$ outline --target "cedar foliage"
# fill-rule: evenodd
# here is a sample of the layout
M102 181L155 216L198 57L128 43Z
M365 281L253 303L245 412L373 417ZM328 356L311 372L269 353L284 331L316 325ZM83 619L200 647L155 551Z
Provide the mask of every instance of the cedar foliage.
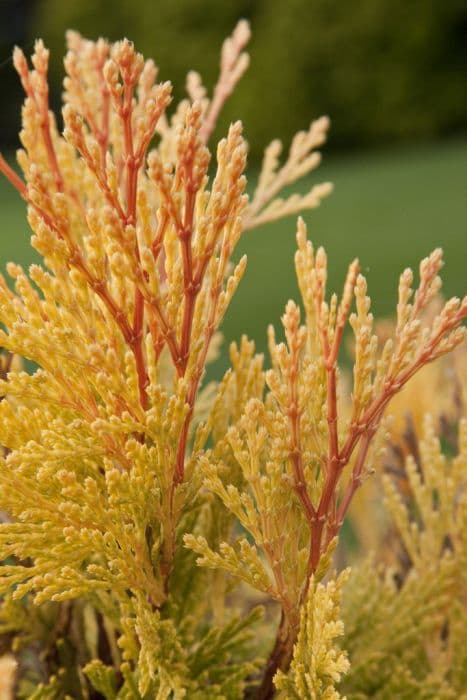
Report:
M315 206L330 192L330 184L315 185L308 194L280 199L280 191L317 167L329 120L321 118L296 135L283 162L278 140L267 147L256 191L249 202L245 192L246 147L238 121L219 144L212 177L208 142L223 104L248 66L249 25L242 21L223 45L218 82L210 99L198 74L188 74L188 97L167 117L171 84L157 82L157 67L137 53L130 42L91 42L69 32L62 134L48 106L48 52L39 40L30 66L20 49L13 60L26 93L19 156L22 178L1 158L0 167L27 203L33 244L45 262L26 271L11 262L7 268L15 289L0 283L1 403L0 627L7 697L32 698L194 698L339 698L342 690L350 697L453 697L466 691L463 650L465 607L465 425L461 423L459 457L445 459L428 424L419 467L409 458L406 472L414 504L405 504L394 486L386 479L387 505L410 560L408 571L378 573L371 564L337 576L330 571L339 534L356 492L380 461L383 415L388 403L420 369L461 345L467 300L451 299L430 316L429 309L440 289L441 250L422 260L417 288L410 269L400 275L395 331L380 344L358 260L351 262L340 298L326 293L327 258L323 249L314 250L299 218L295 262L303 308L289 300L282 318L284 342L269 328L270 370L246 338L230 348L231 368L218 385L203 385L204 370L217 351L219 325L245 269L246 259L232 265L231 258L240 236L257 225ZM355 357L351 392L339 367L339 353L347 325L354 335ZM21 369L21 357L37 363L31 374ZM263 620L264 604L280 613L278 624L270 610Z

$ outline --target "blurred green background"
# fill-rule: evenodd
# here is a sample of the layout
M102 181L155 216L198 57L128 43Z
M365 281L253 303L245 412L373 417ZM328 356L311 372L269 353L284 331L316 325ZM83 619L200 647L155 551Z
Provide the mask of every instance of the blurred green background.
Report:
M434 247L443 246L446 256L445 293L465 293L467 258L466 176L467 166L467 6L464 0L286 0L76 0L0 0L0 66L3 98L0 119L0 145L7 154L16 149L21 95L9 57L15 42L31 53L34 37L41 36L52 51L51 75L53 104L59 109L65 31L69 26L92 38L102 35L114 40L127 35L146 56L152 56L160 67L160 78L173 80L177 97L183 95L186 71L199 70L210 88L217 75L220 44L241 16L250 19L253 33L250 49L252 65L228 104L214 139L223 134L230 120L242 118L250 148L250 170L253 182L263 148L277 135L287 144L292 134L323 113L331 116L333 125L322 168L299 187L305 190L313 181L332 180L336 192L316 211L305 214L313 242L326 245L330 261L330 289L340 289L347 263L357 255L368 278L376 312L387 315L394 309L398 273L407 265L413 266ZM293 269L294 221L289 219L248 234L241 241L239 254L247 251L249 259L247 274L231 308L223 329L228 341L247 332L263 350L267 323L277 322L287 298L297 295ZM26 264L32 259L24 207L7 182L0 181L2 232L0 238L0 265L12 258ZM217 364L218 372L227 364L225 355Z

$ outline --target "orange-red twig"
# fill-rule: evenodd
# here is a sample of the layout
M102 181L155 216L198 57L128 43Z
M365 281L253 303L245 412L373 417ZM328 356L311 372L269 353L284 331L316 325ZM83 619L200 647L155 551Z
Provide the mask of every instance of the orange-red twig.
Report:
M11 167L0 153L0 170L10 182L17 190L23 199L27 201L28 199L27 190L27 186L20 177Z

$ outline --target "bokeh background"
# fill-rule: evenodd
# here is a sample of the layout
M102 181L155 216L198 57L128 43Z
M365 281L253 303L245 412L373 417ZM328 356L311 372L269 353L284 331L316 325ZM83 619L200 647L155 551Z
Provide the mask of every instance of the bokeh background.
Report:
M220 45L240 17L247 17L252 24L251 66L227 106L214 139L224 133L230 120L242 118L250 148L250 176L253 183L265 145L278 135L287 146L293 133L321 114L329 114L333 123L330 141L324 149L324 164L300 187L305 191L313 181L332 180L336 191L319 209L305 215L314 244L325 244L330 260L330 289L340 289L347 264L357 254L367 277L376 312L387 316L394 309L398 275L406 265L416 266L420 258L439 245L446 251L445 294L465 293L467 274L467 5L464 0L261 0L0 0L0 77L3 92L0 114L0 147L7 156L14 157L22 96L10 59L12 46L18 44L30 55L35 37L42 37L51 50L51 84L53 105L59 110L66 28L74 28L92 39L102 35L113 40L128 36L145 55L156 59L162 79L172 79L176 95L183 96L186 72L192 68L199 71L210 88L216 80ZM227 341L246 333L264 350L267 323L277 323L286 300L297 293L293 268L294 220L285 220L244 236L239 252L249 254L249 268L223 328ZM11 258L27 265L33 258L23 204L7 183L0 180L0 268ZM214 370L218 374L227 363L225 352Z

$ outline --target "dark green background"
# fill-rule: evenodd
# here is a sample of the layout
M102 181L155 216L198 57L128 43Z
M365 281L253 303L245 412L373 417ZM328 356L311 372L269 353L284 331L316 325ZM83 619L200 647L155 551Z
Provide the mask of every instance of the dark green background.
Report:
M208 86L212 86L217 74L220 45L241 16L250 20L254 36L250 49L252 61L251 68L228 107L220 131L232 119L242 115L254 158L258 156L267 142L278 134L286 140L318 114L331 114L334 124L331 144L333 148L358 147L410 139L423 140L465 131L467 120L467 4L463 0L60 0L1 0L0 49L6 59L14 41L30 48L34 37L41 36L52 51L52 88L56 99L60 92L65 29L71 27L92 38L103 35L113 40L126 36L133 39L138 49L155 59L160 68L162 79L172 79L177 96L182 96L187 69L200 70Z

